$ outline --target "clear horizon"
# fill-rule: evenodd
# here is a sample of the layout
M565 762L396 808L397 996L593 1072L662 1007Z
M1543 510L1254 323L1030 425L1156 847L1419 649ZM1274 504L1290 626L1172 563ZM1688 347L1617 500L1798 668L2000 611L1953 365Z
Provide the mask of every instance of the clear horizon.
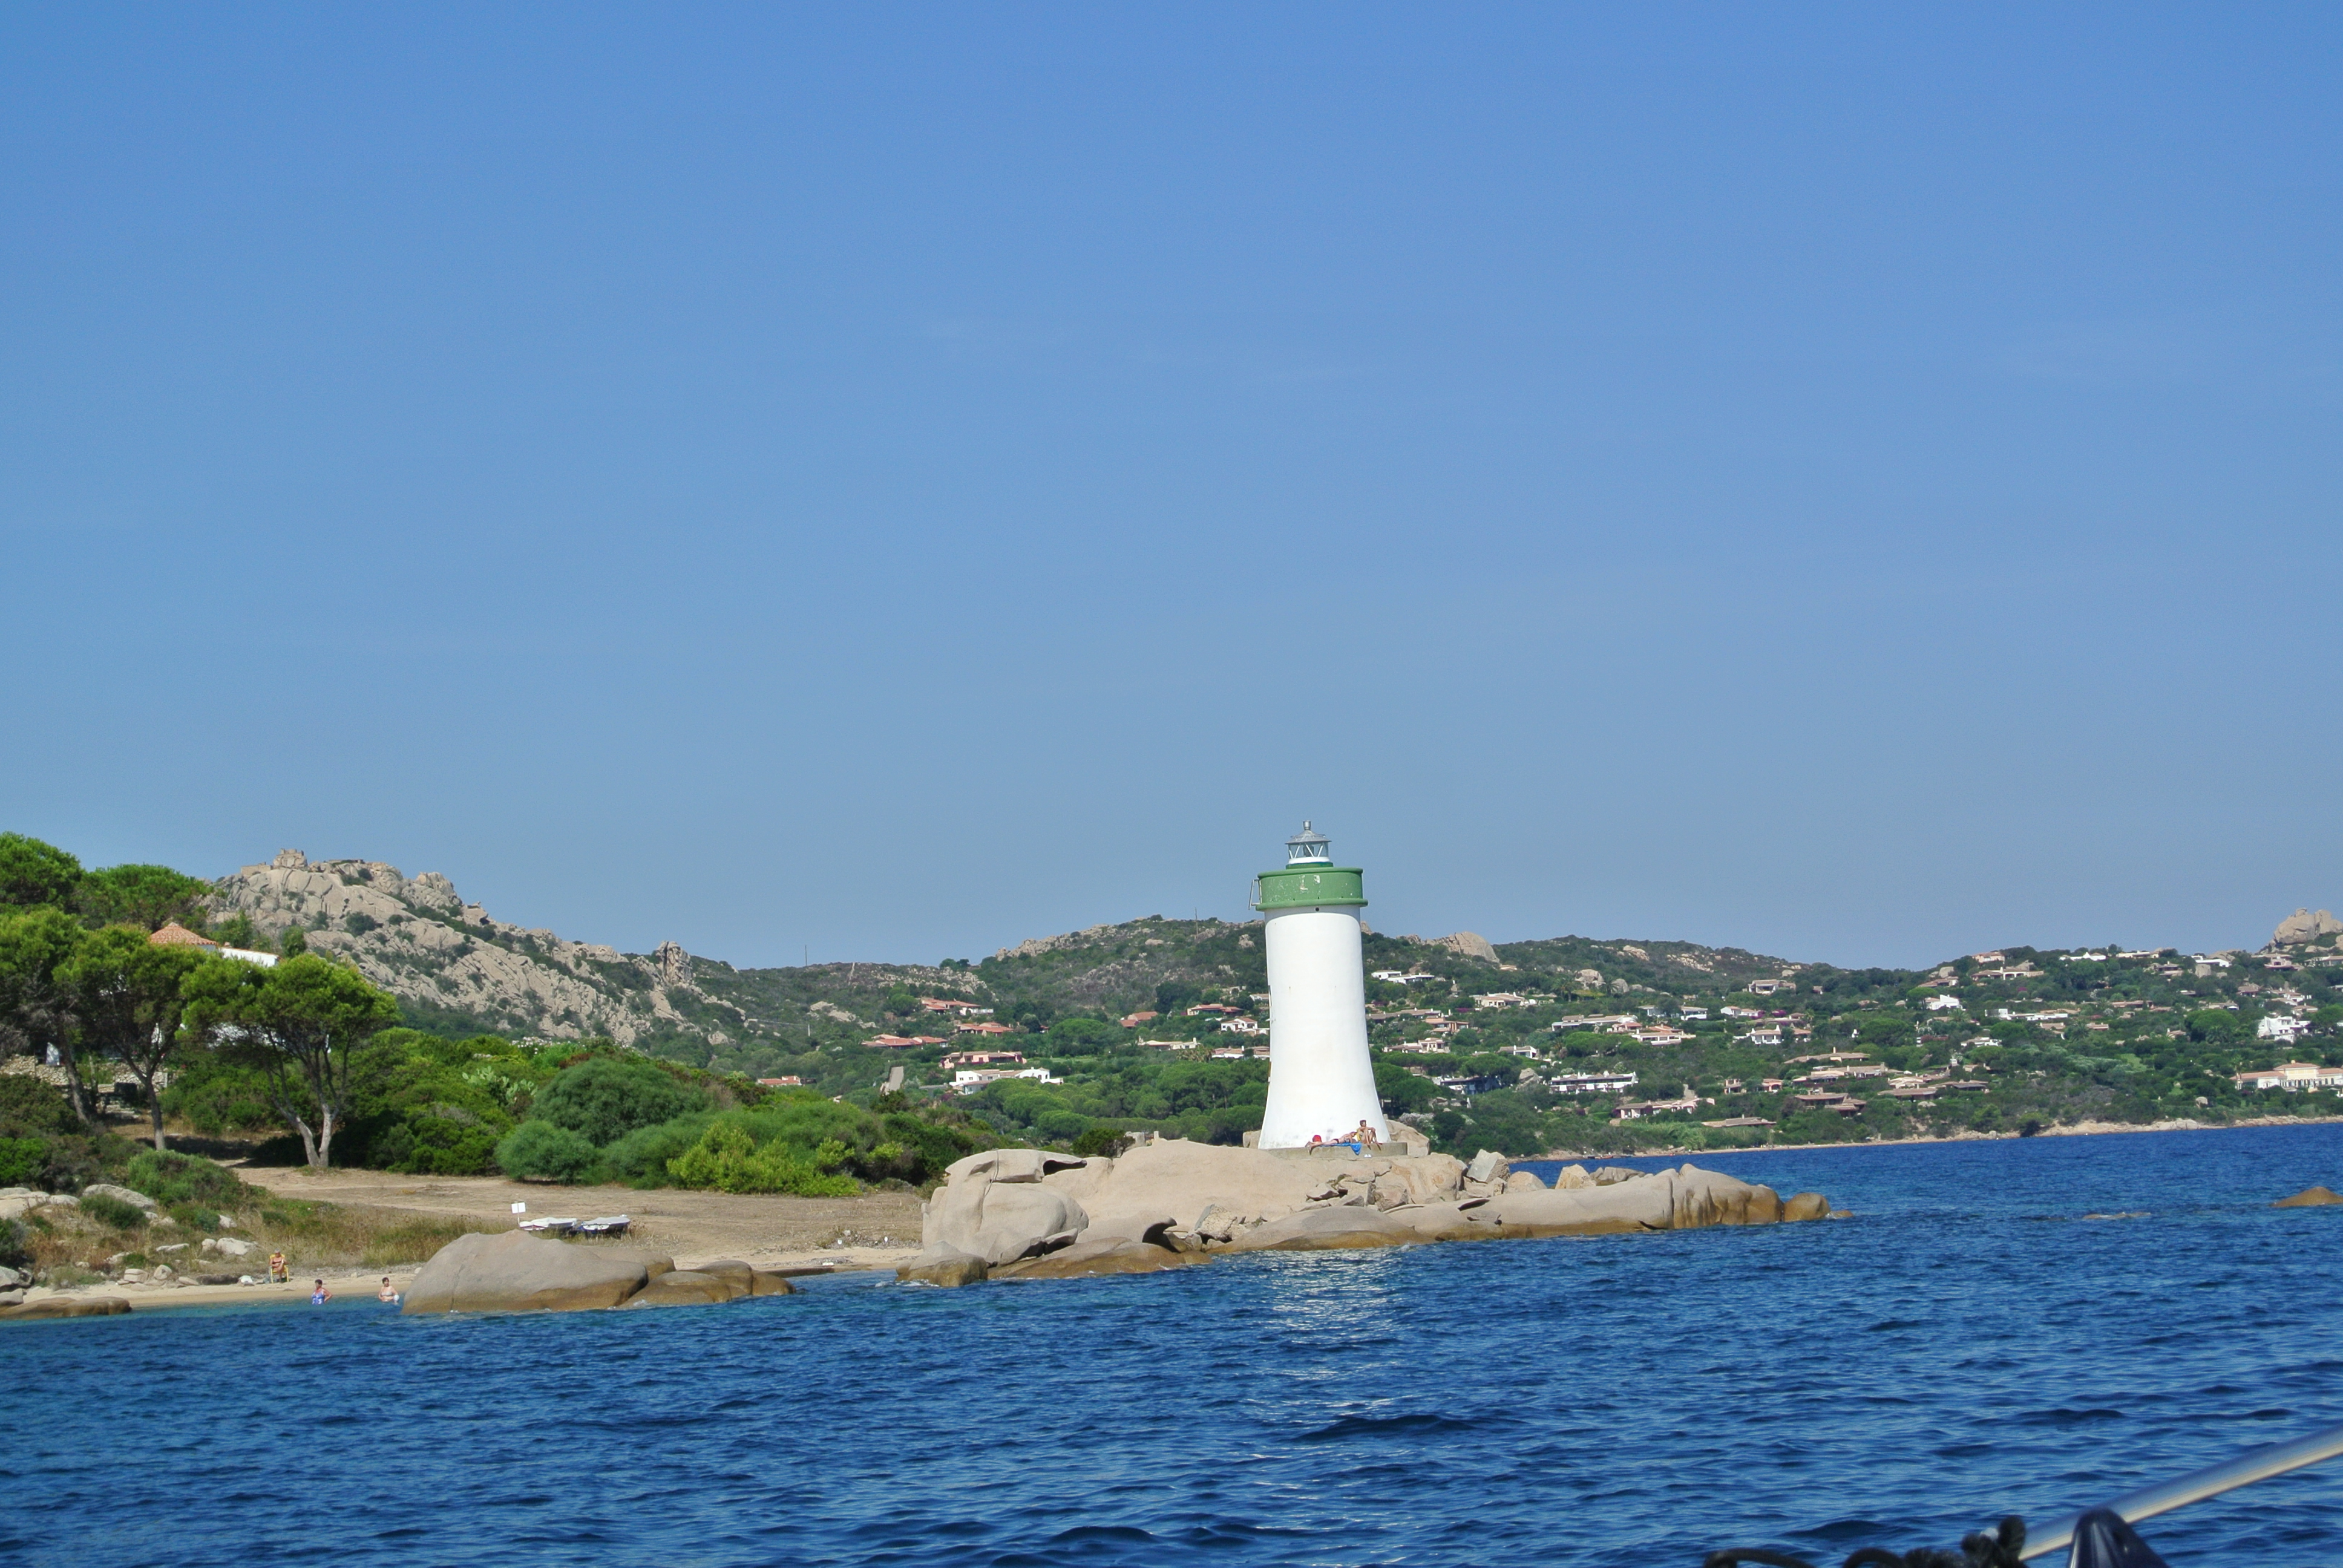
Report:
M2343 17L2314 5L2054 13L1809 5L1468 12L1293 5L1262 13L935 11L39 11L2 14L0 645L12 665L0 829L213 877L288 847L442 872L501 919L642 952L664 939L745 967L830 958L930 962L1151 912L1243 918L1246 884L1306 817L1365 872L1377 930L1692 940L1838 965L1920 965L2002 944L2255 947L2296 907L2338 907L2343 831L2318 792L2343 764L2343 729L2316 638L2338 589Z

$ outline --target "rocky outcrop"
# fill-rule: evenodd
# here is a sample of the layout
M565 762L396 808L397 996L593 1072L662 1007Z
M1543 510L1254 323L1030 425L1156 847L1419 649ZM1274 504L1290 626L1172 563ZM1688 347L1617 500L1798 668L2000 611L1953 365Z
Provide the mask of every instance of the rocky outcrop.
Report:
M1447 1155L1355 1157L1346 1151L1264 1151L1159 1140L1116 1159L1075 1161L1036 1151L994 1151L961 1161L929 1206L924 1254L898 1273L906 1282L962 1283L979 1277L960 1258L986 1266L991 1278L1037 1278L1181 1267L1214 1252L1370 1248L1443 1241L1680 1230L1823 1218L1828 1204L1818 1193L1783 1200L1774 1191L1690 1165L1650 1174L1630 1167L1566 1168L1553 1189L1486 1150L1467 1163Z
M671 1258L639 1249L574 1243L511 1231L462 1236L444 1247L419 1270L405 1293L402 1313L565 1311L721 1303L748 1297L796 1293L795 1286L780 1271L758 1270L739 1260L716 1260L687 1271L675 1269Z
M406 1292L401 1312L409 1315L458 1312L570 1311L617 1306L641 1292L651 1280L672 1271L671 1260L627 1249L584 1246L514 1231L462 1236L446 1245L420 1268Z
M749 1293L748 1282L708 1271L675 1270L651 1280L635 1293L616 1303L623 1309L651 1308L670 1306L720 1304Z
M926 1251L896 1271L899 1282L953 1288L983 1282L989 1277L990 1268L985 1260L965 1253L945 1250Z
M1047 1184L1044 1178L1061 1171L1080 1171L1087 1161L1031 1150L990 1151L960 1160L947 1169L947 1181L924 1207L922 1241L925 1250L970 1255L995 1267L1071 1243L1090 1226L1091 1219L1080 1202L1061 1187Z
M71 1208L78 1206L78 1200L71 1195L51 1193L26 1187L0 1188L0 1221L16 1220L35 1210L45 1207Z
M1205 1263L1206 1256L1144 1241L1111 1238L1092 1241L1081 1241L1045 1254L1014 1262L990 1271L991 1279L1053 1279L1156 1272Z
M265 866L248 866L216 883L207 906L216 917L243 913L275 943L288 928L299 926L312 948L350 960L368 979L405 1002L473 1018L516 1033L564 1040L602 1033L627 1044L650 1032L711 1033L677 1010L667 993L691 986L691 960L679 947L667 942L649 957L629 957L606 946L565 940L551 931L502 923L462 899L447 878L434 872L409 879L387 863L355 860L313 861L289 849Z
M1460 931L1436 940L1434 943L1463 957L1472 958L1493 965L1500 961L1495 948L1483 937L1472 931Z
M2277 1201L2271 1207L2303 1207L2343 1204L2343 1196L2322 1185L2315 1185L2289 1197Z
M28 1321L126 1314L132 1310L128 1301L116 1297L52 1296L0 1309L0 1321Z
M2308 945L2343 933L2343 923L2326 909L2314 911L2298 908L2293 915L2281 921L2277 928L2273 939L2274 945L2288 946Z

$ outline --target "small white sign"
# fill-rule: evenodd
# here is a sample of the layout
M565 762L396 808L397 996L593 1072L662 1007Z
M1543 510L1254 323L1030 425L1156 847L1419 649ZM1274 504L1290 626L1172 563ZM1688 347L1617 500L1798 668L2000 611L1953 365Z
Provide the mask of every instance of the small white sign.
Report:
M527 1203L523 1201L516 1201L511 1204L510 1209L513 1214L521 1214L527 1212Z

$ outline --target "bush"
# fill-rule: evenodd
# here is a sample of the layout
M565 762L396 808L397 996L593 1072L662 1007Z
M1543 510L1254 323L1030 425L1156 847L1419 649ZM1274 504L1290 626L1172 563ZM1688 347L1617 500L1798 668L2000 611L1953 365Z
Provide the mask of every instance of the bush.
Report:
M824 1143L810 1160L802 1157L778 1138L759 1148L740 1121L728 1118L712 1124L692 1148L669 1163L669 1173L682 1185L737 1192L778 1192L806 1196L852 1196L860 1188L852 1177L825 1173L824 1165L836 1165L846 1157L843 1144L834 1141Z
M572 1184L584 1179L598 1161L595 1147L574 1131L545 1121L533 1121L521 1123L495 1146L496 1161L507 1175L518 1179L539 1179Z
M131 1158L122 1178L122 1183L153 1198L165 1206L198 1205L216 1211L238 1209L249 1201L253 1195L234 1172L211 1161L178 1153L147 1151Z
M25 1227L19 1220L0 1221L0 1265L21 1270L30 1267L31 1256L28 1233Z
M209 1138L273 1131L282 1127L281 1119L268 1098L266 1076L257 1069L222 1061L208 1052L194 1052L162 1096L166 1115L182 1118L198 1133Z
M569 1131L597 1148L608 1146L639 1129L655 1126L706 1106L706 1096L679 1081L648 1060L596 1058L566 1069L533 1098L528 1118Z
M602 1163L621 1179L639 1186L663 1186L671 1180L669 1164L693 1147L712 1120L707 1113L681 1117L654 1127L638 1129L602 1151Z
M39 1136L15 1138L0 1138L0 1187L25 1185L30 1183L40 1172L46 1162L47 1141Z
M104 1194L86 1196L81 1201L81 1211L85 1215L115 1229L126 1231L140 1228L146 1222L146 1213L141 1208L126 1201Z
M75 1193L87 1185L103 1178L106 1163L102 1154L99 1136L51 1136L43 1140L45 1147L44 1162L33 1183L51 1192Z
M11 1073L0 1076L0 1136L18 1137L69 1134L78 1130L65 1093L30 1074Z
M1083 1158L1118 1156L1125 1151L1130 1141L1122 1130L1108 1124L1091 1126L1077 1137L1071 1144L1071 1152Z

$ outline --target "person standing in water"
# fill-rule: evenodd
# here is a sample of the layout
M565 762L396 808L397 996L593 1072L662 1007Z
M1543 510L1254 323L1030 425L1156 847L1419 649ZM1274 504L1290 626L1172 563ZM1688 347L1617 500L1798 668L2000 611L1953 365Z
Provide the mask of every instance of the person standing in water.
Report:
M393 1288L391 1277L385 1275L382 1280L377 1294L378 1301L390 1304L397 1304L400 1300L400 1294Z
M312 1304L324 1305L332 1298L322 1278L318 1278L314 1282L313 1292L310 1299Z

